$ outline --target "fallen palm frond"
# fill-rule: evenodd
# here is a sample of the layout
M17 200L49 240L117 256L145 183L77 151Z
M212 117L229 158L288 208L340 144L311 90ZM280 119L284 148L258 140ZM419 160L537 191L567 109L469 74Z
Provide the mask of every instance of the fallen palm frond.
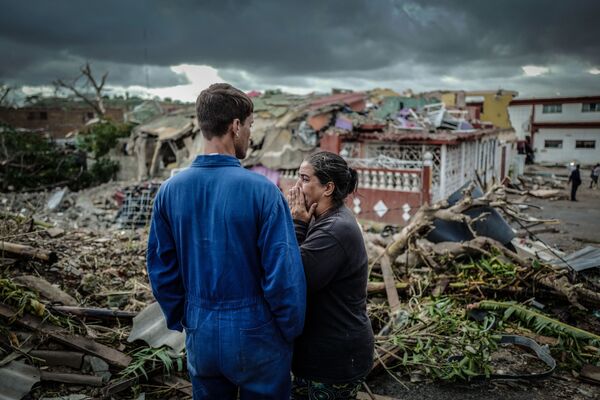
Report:
M600 336L594 334L572 326L546 316L540 313L513 302L502 302L486 300L472 305L472 308L477 308L487 310L504 312L503 318L506 320L513 315L528 326L532 328L538 333L542 333L558 335L567 335L576 339L590 341L591 344L600 345Z
M512 302L503 302L487 300L468 306L474 310L474 308L501 313L504 321L508 321L512 318L516 318L522 324L538 333L542 333L546 335L557 337L559 340L557 345L551 349L553 353L566 356L559 357L572 367L579 367L584 363L600 365L600 336L549 317L536 311L529 309L522 305Z

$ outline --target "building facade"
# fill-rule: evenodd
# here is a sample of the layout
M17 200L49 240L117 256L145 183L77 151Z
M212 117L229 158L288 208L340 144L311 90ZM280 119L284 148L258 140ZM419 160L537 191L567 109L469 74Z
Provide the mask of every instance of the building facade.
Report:
M399 131L395 132L362 132L359 136L339 134L334 128L329 130L321 137L320 148L342 155L358 172L358 194L347 201L347 206L356 213L357 218L391 224L406 224L422 204L436 202L447 197L465 184L475 180L485 187L500 181L508 175L512 156L517 150L512 129L494 129L457 133L448 131L432 133ZM283 171L279 184L285 193L297 180L297 170Z
M585 165L593 165L600 162L600 96L589 96L585 97L568 97L516 99L510 103L509 110L512 125L519 141L528 142L533 149L535 162L550 165L574 163Z
M46 107L34 106L18 108L0 108L0 121L17 128L22 128L33 131L40 131L48 134L55 139L59 139L63 138L70 132L83 128L87 122L95 118L95 114L92 108L81 105L76 107ZM124 118L124 110L120 108L115 108L107 107L105 116L110 119L117 122L123 122Z
M499 89L500 90L462 91L449 91L439 92L437 95L447 107L455 107L468 110L472 119L474 119L489 123L495 127L508 129L512 127L508 112L508 107L511 101L519 94L515 91Z

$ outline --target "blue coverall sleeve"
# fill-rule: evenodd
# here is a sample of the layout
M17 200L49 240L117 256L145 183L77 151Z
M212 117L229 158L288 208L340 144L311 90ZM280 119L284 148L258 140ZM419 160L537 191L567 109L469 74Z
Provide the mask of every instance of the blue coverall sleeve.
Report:
M290 212L282 195L279 195L268 215L261 226L258 244L261 252L262 264L264 270L263 289L265 297L276 320L278 326L285 340L290 344L302 332L304 323L306 304L306 282L298 245Z
M160 191L154 203L147 249L147 266L148 274L154 296L158 302L165 316L168 328L173 330L182 331L183 329L181 322L184 313L185 297L185 291L178 262L176 248L170 224L161 208Z

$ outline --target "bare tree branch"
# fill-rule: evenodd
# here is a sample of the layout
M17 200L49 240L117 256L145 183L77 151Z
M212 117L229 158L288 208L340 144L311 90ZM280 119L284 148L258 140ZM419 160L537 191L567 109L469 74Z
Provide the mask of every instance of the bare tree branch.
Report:
M81 67L81 74L71 83L66 82L61 79L57 79L52 83L58 88L63 88L69 90L77 97L81 99L91 107L92 107L97 115L101 117L105 115L106 111L102 96L102 91L105 84L108 72L102 76L99 83L97 81L94 77L89 63L87 63ZM93 97L88 94L83 92L81 89L90 84L94 88L94 93ZM81 78L85 78L86 82L83 86L78 84Z
M12 89L10 86L2 85L0 85L0 106L2 106L7 96Z

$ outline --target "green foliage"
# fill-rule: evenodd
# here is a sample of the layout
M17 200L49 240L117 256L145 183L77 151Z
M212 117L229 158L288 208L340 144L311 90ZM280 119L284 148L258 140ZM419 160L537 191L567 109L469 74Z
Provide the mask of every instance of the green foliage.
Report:
M132 126L128 124L118 124L108 120L104 120L100 122L92 125L84 131L78 136L78 146L87 152L92 154L95 159L98 159L106 155L111 149L115 147L119 138L127 137L130 135Z
M91 128L91 134L85 136L82 140L82 149L64 148L59 146L54 142L35 132L17 131L11 127L0 123L0 190L5 191L10 187L16 190L29 189L40 190L57 186L67 186L72 190L78 190L105 182L114 177L119 168L119 164L105 157L109 149L115 146L118 138L129 134L130 127L123 125L116 125L111 122L98 124L98 128ZM86 151L91 150L97 160L87 170Z
M16 309L16 313L13 320L22 316L26 313L32 314L47 320L53 324L67 328L71 331L75 330L75 325L71 319L67 317L54 315L50 312L40 300L38 294L15 283L10 279L4 278L0 278L0 302Z
M183 371L183 357L178 357L172 358L171 355L172 350L166 346L158 348L145 347L137 350L132 354L133 359L127 368L126 368L119 373L122 378L133 376L139 377L141 374L147 378L147 370L151 370L157 367L162 366L166 374L169 375L174 371L174 367L179 372Z
M552 349L553 353L559 355L563 353L568 354L570 358L567 363L572 368L580 367L585 362L597 365L600 365L600 336L594 334L562 322L530 309L522 305L512 302L503 302L486 300L477 304L477 307L484 310L493 311L501 314L503 320L507 321L511 319L515 319L522 325L539 333L559 338L559 345Z
M492 372L490 362L491 353L497 348L500 337L491 331L494 319L488 317L481 323L468 318L463 308L454 301L448 298L441 298L435 300L423 299L408 316L408 324L398 327L397 331L392 335L392 343L401 349L400 358L394 368L406 373L414 373L418 371L423 375L438 379L451 381L459 379L468 380L471 376L482 375L489 376Z

